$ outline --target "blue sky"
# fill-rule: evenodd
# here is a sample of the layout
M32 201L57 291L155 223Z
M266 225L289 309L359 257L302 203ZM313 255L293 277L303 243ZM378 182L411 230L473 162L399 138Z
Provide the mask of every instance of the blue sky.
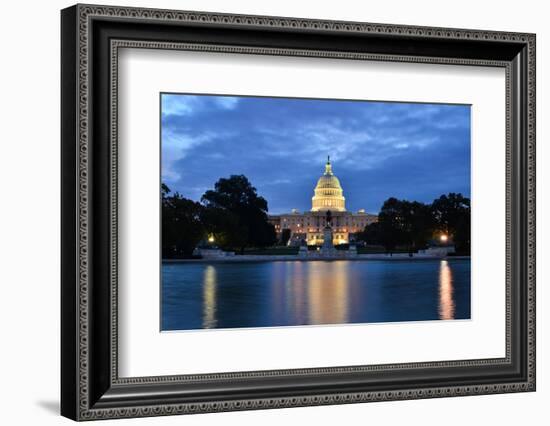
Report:
M428 104L352 101L170 94L161 94L162 180L173 190L195 201L220 178L236 174L245 174L262 196L267 199L270 213L284 213L296 208L302 211L310 209L313 190L319 176L323 173L327 155L330 155L334 173L342 182L347 209L353 211L363 208L372 213L378 212L384 200L390 197L429 202L443 193L458 192L470 197L470 107L462 105Z

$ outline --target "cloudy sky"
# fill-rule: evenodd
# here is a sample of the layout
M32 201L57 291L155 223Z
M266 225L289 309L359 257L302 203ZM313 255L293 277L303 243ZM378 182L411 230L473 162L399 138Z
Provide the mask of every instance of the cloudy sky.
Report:
M429 202L443 193L458 192L470 197L470 106L455 105L324 100L169 94L161 94L162 180L174 191L180 192L184 197L196 200L220 178L243 173L267 200L270 214L288 212L294 207L302 211L311 209L311 199L318 177L323 173L327 155L331 158L334 173L342 182L347 209L354 211L363 208L372 213L378 212L384 200L390 197Z

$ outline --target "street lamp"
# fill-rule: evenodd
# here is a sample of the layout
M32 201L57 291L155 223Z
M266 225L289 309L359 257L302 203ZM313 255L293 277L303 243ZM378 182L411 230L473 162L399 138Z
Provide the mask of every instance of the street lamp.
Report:
M211 243L213 243L215 240L213 235L211 234L208 238L208 242Z
M440 237L440 241L443 243L447 242L448 240L448 236L444 234L443 233Z

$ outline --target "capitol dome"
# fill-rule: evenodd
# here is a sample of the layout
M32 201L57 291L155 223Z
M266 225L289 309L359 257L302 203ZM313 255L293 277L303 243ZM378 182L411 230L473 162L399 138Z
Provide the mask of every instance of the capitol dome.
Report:
M333 174L329 156L325 168L325 172L319 179L315 188L313 197L312 198L312 207L311 211L325 211L329 210L334 211L346 211L345 204L345 198L343 195L343 191L339 179Z

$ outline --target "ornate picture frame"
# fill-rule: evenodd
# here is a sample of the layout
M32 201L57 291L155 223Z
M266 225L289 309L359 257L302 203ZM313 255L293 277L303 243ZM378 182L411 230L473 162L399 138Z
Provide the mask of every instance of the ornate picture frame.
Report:
M61 300L62 337L61 414L75 420L85 420L365 402L530 391L535 391L535 34L378 24L87 5L77 5L61 11L62 99L62 267ZM118 377L117 261L118 254L117 118L118 50L125 47L172 50L187 50L283 56L500 67L506 71L506 356L502 358L314 368L145 377Z

